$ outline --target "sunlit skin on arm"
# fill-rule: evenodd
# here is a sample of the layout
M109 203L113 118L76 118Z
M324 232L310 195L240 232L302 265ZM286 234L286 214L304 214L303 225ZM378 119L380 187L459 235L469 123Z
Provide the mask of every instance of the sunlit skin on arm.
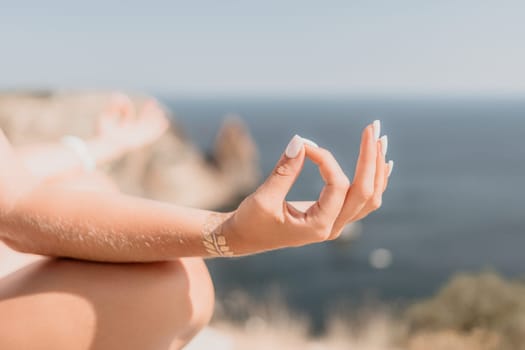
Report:
M220 213L183 207L112 193L93 192L52 184L31 181L31 176L10 150L10 146L3 136L0 162L5 173L19 174L15 176L3 175L0 191L3 197L1 201L0 235L7 244L20 251L53 256L60 256L99 261L124 262L155 261L191 256L209 257L202 241L203 229L208 226L212 216L226 238L229 246L235 255L251 254L269 250L303 245L337 238L345 224L374 211L386 185L385 175L388 170L381 152L381 143L375 135L374 127L370 125L365 129L354 183L350 185L348 179L335 159L327 150L304 143L300 137L294 137L288 148L294 152L285 152L268 178L256 191L242 202L238 209L230 213ZM325 184L319 199L304 211L297 210L284 199L301 171L306 158L310 159L318 166ZM20 188L14 195L7 196L3 189L10 186Z

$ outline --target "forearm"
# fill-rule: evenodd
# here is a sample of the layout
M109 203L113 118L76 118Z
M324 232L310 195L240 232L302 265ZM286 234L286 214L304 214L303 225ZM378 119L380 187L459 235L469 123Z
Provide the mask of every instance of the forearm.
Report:
M68 189L54 186L41 186L18 201L17 205L2 218L1 230L5 241L16 249L26 252L54 256L59 256L90 260L112 262L140 262L165 260L179 257L196 256L205 257L209 255L202 241L202 234L212 215L217 225L228 218L229 214L221 214L203 210L180 207L163 203L121 195Z

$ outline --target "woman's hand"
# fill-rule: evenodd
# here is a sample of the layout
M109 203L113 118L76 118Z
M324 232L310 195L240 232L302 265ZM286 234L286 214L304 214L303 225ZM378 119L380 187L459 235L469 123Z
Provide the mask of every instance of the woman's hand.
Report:
M382 148L386 151L387 143L386 137L379 139L380 126L378 121L364 129L354 180L351 184L332 154L327 150L320 148L296 135L292 140L269 177L251 196L247 197L224 225L223 231L233 255L242 255L280 248L298 246L337 238L347 223L359 220L380 207L382 195L387 186L387 179L393 163L386 164ZM306 156L316 164L325 183L318 200L314 202L286 202L286 196L301 172Z
M154 100L148 100L138 114L136 114L133 102L126 95L120 94L115 94L106 111L102 113L97 122L96 135L99 139L107 141L113 145L120 154L143 147L153 142L161 136L168 128L169 122L163 111Z

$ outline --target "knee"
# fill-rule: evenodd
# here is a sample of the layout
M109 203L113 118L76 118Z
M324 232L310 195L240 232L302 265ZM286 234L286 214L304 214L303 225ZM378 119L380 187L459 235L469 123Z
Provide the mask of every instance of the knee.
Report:
M141 348L166 348L167 344L174 344L173 348L180 348L185 344L209 322L212 316L214 307L214 289L209 273L202 259L190 258L167 262L147 264L95 264L65 260L56 260L36 264L24 271L20 272L14 286L18 293L25 294L30 291L36 304L43 300L40 296L50 292L73 296L86 302L77 308L88 308L93 317L85 317L78 322L74 322L66 315L63 320L55 317L52 322L45 322L50 328L55 326L59 329L68 324L90 324L89 328L97 328L92 343L92 348L116 348L118 343L128 349ZM2 295L0 288L0 299L14 299L19 295ZM64 308L58 302L53 314ZM52 313L42 312L40 316L46 321L45 315ZM48 307L48 303L42 302L42 307ZM131 329L142 331L129 333Z
M213 284L207 268L203 260L199 258L186 258L168 262L149 264L145 266L145 280L140 284L149 286L147 296L143 293L140 298L142 300L141 305L147 306L148 311L141 311L142 318L148 313L155 316L156 330L160 333L166 335L172 344L171 348L181 348L187 343L203 328L209 323L213 314L215 298Z
M184 284L184 298L185 308L187 311L184 317L186 326L183 332L188 338L192 337L205 326L209 323L213 314L215 299L214 289L212 281L207 268L203 260L199 258L186 258L180 260L176 263L169 263L168 269L173 269L174 274L171 278L171 282L175 282L172 286L176 292L181 293L180 286ZM176 297L170 304L174 315L180 315L181 306ZM180 283L180 278L184 279L184 283Z
M213 314L214 306L214 290L211 278L203 260L199 258L185 258L172 261L147 264L140 264L133 267L122 265L116 267L123 270L127 273L113 275L129 281L118 287L118 293L124 297L124 305L133 305L133 312L126 308L123 314L139 320L143 329L154 326L155 332L181 344L185 344L204 327L208 324ZM147 320L155 320L154 324L146 325ZM124 277L129 273L129 279Z
M122 324L122 319L129 319L123 324L128 324L131 328L154 329L147 331L152 335L157 334L159 338L176 339L180 342L184 343L189 340L209 322L212 316L214 307L214 290L211 278L203 260L199 258L185 258L171 261L147 264L119 265L96 265L93 278L89 286L93 294L90 298L97 307L98 315L103 319L113 320L107 324ZM114 313L107 310L116 311L114 303L110 308L105 304L109 301L113 302L116 298L120 299L121 310L117 313L117 320ZM113 281L111 290L100 292L109 279Z

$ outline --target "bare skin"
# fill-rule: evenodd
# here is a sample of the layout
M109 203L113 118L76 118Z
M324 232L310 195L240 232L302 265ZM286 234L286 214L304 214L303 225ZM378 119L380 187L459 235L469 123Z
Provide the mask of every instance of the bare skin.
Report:
M92 349L178 349L190 341L197 332L209 322L213 311L213 285L202 259L188 258L148 264L103 264L61 259L44 259L15 272L0 281L0 349L65 349L69 350Z
M210 256L202 243L202 228L206 225L212 212L204 210L183 207L112 193L101 193L47 183L35 183L30 180L31 176L19 162L3 139L0 159L9 171L6 175L11 177L0 184L0 190L1 236L5 243L15 249L23 252L107 262L134 262L161 261L178 257L205 257ZM256 192L244 200L236 211L222 214L221 228L236 255L251 254L269 250L308 244L336 238L346 223L365 216L377 208L385 186L385 175L388 170L372 127L368 126L364 131L362 145L354 182L350 187L348 179L329 151L308 145L302 145L296 157L292 158L283 155L272 173ZM318 165L326 184L318 200L304 212L296 210L284 200L300 172L307 156Z
M151 262L173 260L169 264L179 264L171 277L182 282L173 286L184 295L190 295L186 303L179 300L179 306L194 309L196 305L192 296L197 289L213 295L211 284L206 288L207 270L200 270L192 288L184 288L184 275L190 276L183 257L209 257L202 241L202 232L211 215L221 218L217 224L235 255L251 254L274 249L308 244L336 238L346 223L356 221L379 207L382 194L386 187L388 168L371 124L364 130L360 156L352 185L332 155L326 150L303 143L295 144L299 151L293 156L283 155L265 183L253 194L245 199L238 209L230 213L218 213L166 204L123 195L112 191L91 191L57 182L35 180L5 139L0 140L0 163L5 170L0 179L0 238L13 249L23 252L104 262ZM86 335L86 329L93 330L93 319L113 307L108 301L98 308L88 306L99 303L99 294L68 293L71 267L58 264L55 270L46 269L49 265L34 265L40 276L52 275L60 277L56 289L65 293L73 308L79 308L79 336L85 336L88 349L106 349L115 339L97 338L97 332ZM48 292L43 288L53 284L45 280L39 288L32 285L34 278L24 278L24 273L18 271L0 284L9 288L0 290L0 310L7 305L22 314L25 303L12 303L36 288L39 305L59 305L58 301L47 301ZM307 157L317 164L326 185L317 201L289 203L284 200L299 174ZM208 320L213 302L205 304L200 312L174 314L193 327L172 328L168 341L163 344L129 348L167 348L166 343L178 349ZM125 304L149 304L152 299L162 304L167 300L156 295L143 298L125 292L132 287L123 279L114 279L121 272L114 270L105 277L104 272L88 273L93 267L86 269L89 276L82 290L111 281L112 289L102 296L109 299L120 287L127 299L121 301ZM116 320L106 323L103 334L117 334L136 327ZM56 331L68 321L70 314L52 326ZM90 264L103 271L108 265L76 262L73 264ZM114 265L121 269L134 269L137 265ZM204 321L195 324L189 321L188 315ZM146 341L166 339L160 335ZM105 313L102 319L118 313ZM138 274L150 275L139 269ZM17 334L15 329L7 334ZM148 326L142 323L139 328Z
M23 254L11 250L0 242L0 261L11 265L12 273L3 279L8 267L4 265L0 271L0 349L139 349L178 349L188 343L198 331L208 323L212 315L214 300L213 287L208 271L200 258L180 259L150 264L104 264L73 260L51 259L39 256ZM97 172L83 172L76 157L59 144L48 143L43 148L29 147L15 153L31 174L28 178L33 183L45 182L56 186L108 193L117 193L118 189L107 177ZM151 135L160 131L159 124L150 123L146 126L128 121L124 131L120 123L113 123L111 134L119 133L124 140L127 132L134 131L135 142L141 140L145 144L151 141ZM104 138L99 134L91 140L107 147L99 155L115 154L126 151L116 143L103 142ZM43 171L35 160L42 156L55 158L56 162L39 162L45 166ZM109 106L114 112L117 107L129 112L129 106L118 101ZM100 120L119 117L118 113L102 115ZM151 114L145 113L136 118L139 122L145 117L152 118ZM96 158L98 163L103 163L104 159ZM140 131L146 131L147 135L141 135Z
M0 349L65 349L69 350L84 349L181 349L210 321L214 306L214 288L207 269L201 258L184 258L148 264L105 264L74 260L48 258L10 252L9 255L23 255L29 264L0 280ZM116 192L115 187L99 174L94 173L66 181L68 186L88 187L99 192Z

